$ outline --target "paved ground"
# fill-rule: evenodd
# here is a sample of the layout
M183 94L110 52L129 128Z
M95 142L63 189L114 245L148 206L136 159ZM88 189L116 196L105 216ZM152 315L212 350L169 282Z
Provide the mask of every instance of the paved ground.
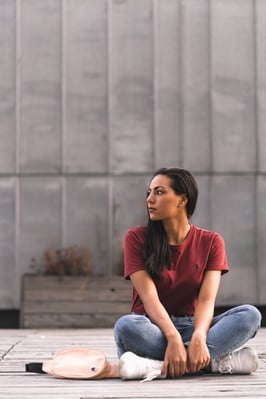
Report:
M185 377L174 380L158 380L142 384L137 381L124 381L117 379L94 381L61 380L45 375L25 373L25 362L40 361L51 358L56 351L69 346L83 346L92 347L103 351L111 362L116 362L116 353L112 329L64 330L0 330L0 399L51 399L106 398L198 398L266 398L266 328L259 331L259 335L249 343L258 350L261 365L255 374L248 376L220 376L208 375L193 377Z

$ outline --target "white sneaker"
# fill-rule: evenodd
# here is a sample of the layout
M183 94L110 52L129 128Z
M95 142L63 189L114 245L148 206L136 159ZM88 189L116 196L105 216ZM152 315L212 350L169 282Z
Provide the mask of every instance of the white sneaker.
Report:
M161 377L161 369L164 361L155 360L138 356L131 352L125 352L121 357L119 361L119 371L121 378L126 380L131 379L144 379L140 382L152 381L151 380Z
M255 350L249 347L244 347L239 350L233 352L227 355L219 361L212 360L212 372L218 372L224 374L249 374L255 371L259 364L258 356Z

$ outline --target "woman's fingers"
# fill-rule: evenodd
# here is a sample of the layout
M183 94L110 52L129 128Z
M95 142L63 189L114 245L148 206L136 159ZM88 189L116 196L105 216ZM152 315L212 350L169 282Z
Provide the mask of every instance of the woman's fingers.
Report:
M185 362L174 362L168 367L169 371L169 376L173 378L181 376L185 374L187 369Z
M166 361L164 361L161 372L161 376L164 378L166 378L168 373L167 374L168 368L168 362Z
M190 360L188 366L190 372L199 372L199 371L208 367L210 362L210 359L206 359L204 360L200 360L192 362Z

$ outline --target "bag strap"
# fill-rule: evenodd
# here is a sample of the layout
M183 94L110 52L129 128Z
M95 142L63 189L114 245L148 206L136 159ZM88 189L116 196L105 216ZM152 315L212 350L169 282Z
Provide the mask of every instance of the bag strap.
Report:
M46 374L44 370L43 372L42 366L43 368L43 363L35 362L31 363L29 363L25 365L25 368L26 372L31 372L43 374Z

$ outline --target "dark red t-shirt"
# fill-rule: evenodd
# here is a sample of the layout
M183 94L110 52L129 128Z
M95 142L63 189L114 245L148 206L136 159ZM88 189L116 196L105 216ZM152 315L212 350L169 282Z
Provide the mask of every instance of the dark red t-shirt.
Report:
M196 307L199 292L205 271L210 270L221 270L223 274L229 270L223 239L218 233L205 230L191 225L190 231L182 244L170 246L172 260L170 269L165 268L162 273L163 279L155 281L159 297L161 302L169 314L178 316L187 315L193 315ZM136 227L129 230L126 235L124 245L124 272L125 278L129 279L131 274L137 271L145 270L143 251L144 240L146 232L146 227ZM145 309L135 289L133 287L133 296L132 311L141 314L145 314Z

